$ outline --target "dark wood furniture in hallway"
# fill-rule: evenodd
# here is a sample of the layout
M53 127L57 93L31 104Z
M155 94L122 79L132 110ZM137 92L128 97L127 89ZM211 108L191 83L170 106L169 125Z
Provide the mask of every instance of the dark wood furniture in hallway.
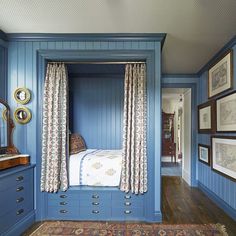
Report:
M202 192L198 188L194 188L190 187L185 183L181 177L162 176L162 203L163 223L174 224L190 224L188 223L196 224L219 223L225 225L227 230L228 234L234 236L236 235L236 222L231 218L222 210L215 204Z

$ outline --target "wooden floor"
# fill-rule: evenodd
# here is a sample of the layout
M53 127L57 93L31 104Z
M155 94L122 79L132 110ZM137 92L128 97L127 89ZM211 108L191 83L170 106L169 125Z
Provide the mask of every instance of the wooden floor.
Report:
M225 225L229 235L236 236L236 222L231 218L227 215L204 194L197 188L191 188L183 181L181 177L162 176L162 203L163 223L174 224L179 224L192 223L196 224L215 223L219 223Z
M236 236L236 222L228 216L219 208L197 188L191 188L183 181L181 177L162 176L162 203L163 223L170 224L196 224L219 223L225 225L229 236ZM41 223L36 223L28 230L22 235L27 236Z

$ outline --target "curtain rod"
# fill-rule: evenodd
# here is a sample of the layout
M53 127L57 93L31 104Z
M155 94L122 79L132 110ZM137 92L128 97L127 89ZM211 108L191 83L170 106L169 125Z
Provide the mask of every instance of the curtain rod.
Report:
M146 62L144 61L50 61L47 63L57 63L74 64L142 64Z

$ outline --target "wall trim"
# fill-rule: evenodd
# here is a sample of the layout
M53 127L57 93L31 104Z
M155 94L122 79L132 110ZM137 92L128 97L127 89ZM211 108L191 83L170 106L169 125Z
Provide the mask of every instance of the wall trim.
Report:
M222 48L209 60L207 64L202 67L197 73L198 76L200 77L205 71L209 70L209 69L221 56L228 50L233 47L236 43L236 34L232 39L223 46L223 48Z
M199 78L198 74L197 73L195 74L162 74L162 78L172 78L176 79L183 78Z
M234 209L230 206L218 196L215 193L208 189L208 188L198 181L198 188L204 193L220 208L227 214L236 221L236 210Z
M156 41L161 42L162 47L163 46L167 34L165 33L10 33L6 35L10 42L11 41Z

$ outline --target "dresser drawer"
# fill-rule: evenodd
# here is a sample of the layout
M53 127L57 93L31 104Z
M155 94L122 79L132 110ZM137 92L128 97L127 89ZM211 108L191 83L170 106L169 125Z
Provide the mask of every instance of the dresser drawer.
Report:
M2 216L1 215L0 224L0 232L3 232L10 227L11 227L16 223L26 216L29 212L33 210L33 204L28 204L25 206L17 207L17 208L13 210Z
M30 179L30 176L33 176L33 171L32 169L28 170L21 171L12 175L5 177L0 179L1 184L0 187L0 192L10 188L16 185L24 182L28 179Z
M79 215L79 206L49 206L48 209L48 218L51 219L78 219Z
M73 193L67 192L60 192L56 193L48 193L47 195L49 203L51 201L58 201L69 200L67 201L74 200L79 200L79 193L77 192Z
M63 207L61 206L68 207L79 207L79 200L77 200L66 198L67 199L62 199L52 200L48 202L48 206L56 206L61 207L59 206Z
M96 220L109 219L111 216L111 208L109 207L96 207L90 206L92 207L80 207L80 214L79 219L84 220Z
M144 209L142 208L132 208L120 207L113 207L112 210L112 218L116 219L120 219L121 218L125 220L129 220L130 219L135 220L133 219L141 220L139 219L143 218L144 213Z
M0 207L1 211L0 212L0 216L1 216L10 211L14 209L19 206L24 205L28 203L33 202L33 186L32 181L30 182L23 182L18 184L12 188L9 189L1 193L0 198Z
M111 199L111 194L110 192L102 191L90 191L86 192L80 192L80 200L83 201L102 201L100 202L106 201L110 201Z

